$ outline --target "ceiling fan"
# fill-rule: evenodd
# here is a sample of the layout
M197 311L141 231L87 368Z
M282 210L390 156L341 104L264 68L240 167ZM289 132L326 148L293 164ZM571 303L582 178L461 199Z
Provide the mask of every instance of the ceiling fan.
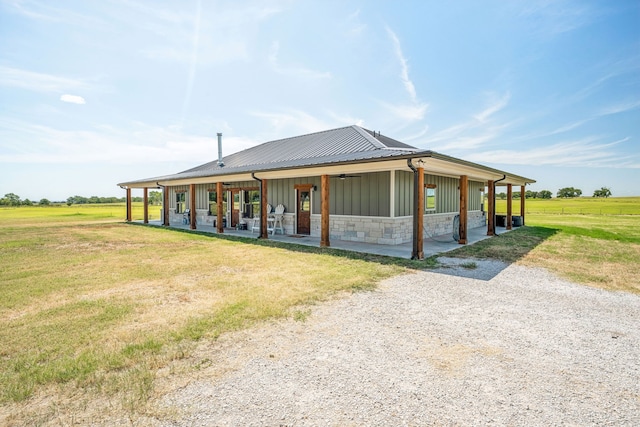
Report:
M334 176L336 178L340 178L338 179L344 180L347 178L358 178L362 177L358 175L353 175L342 174Z

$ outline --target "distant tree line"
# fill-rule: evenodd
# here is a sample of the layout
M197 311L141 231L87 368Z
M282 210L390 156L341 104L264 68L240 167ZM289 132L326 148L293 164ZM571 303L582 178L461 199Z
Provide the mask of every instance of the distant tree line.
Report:
M526 190L525 193L525 199L552 199L552 192L548 190L543 190L536 192L537 191ZM496 194L497 199L506 200L507 196L506 192L503 192ZM521 199L521 192L512 192L512 199Z
M566 187L558 190L556 196L559 198L573 198L582 196L582 190L572 187ZM551 191L547 190L536 191L528 190L525 193L525 199L551 199L553 195ZM613 195L610 189L606 187L602 187L601 189L595 190L592 197L598 197L607 198ZM506 192L496 193L496 198L503 200L506 200L507 196ZM521 192L512 192L512 199L520 199L521 195Z
M597 190L595 190L592 197L600 197L607 198L611 196L612 194L610 189L606 187L602 187L601 189Z
M582 194L582 190L571 187L566 187L558 190L557 195L558 198L567 198L580 197ZM601 187L599 190L595 190L592 197L601 197L606 198L611 197L612 193L610 189L606 187Z
M86 197L76 195L67 198L65 203L69 206L73 205L91 204L126 203L126 197L100 197L96 196ZM34 202L28 199L23 200L17 195L13 193L9 193L0 198L0 206L31 206L35 205L48 206L54 203L49 200L44 198L37 202ZM158 191L150 191L148 200L150 205L160 205L162 202L162 193ZM132 202L143 202L143 197L132 197Z

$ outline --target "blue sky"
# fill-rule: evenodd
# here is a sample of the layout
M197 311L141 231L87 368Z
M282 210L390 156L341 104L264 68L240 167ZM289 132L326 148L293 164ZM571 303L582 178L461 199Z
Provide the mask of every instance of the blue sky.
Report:
M357 124L412 145L502 169L538 180L530 189L555 191L566 186L581 188L586 195L605 185L617 196L640 195L640 4L637 0L597 1L371 1L367 0L125 1L56 1L0 0L0 196L11 191L23 198L61 200L73 195L124 196L115 183L178 172L217 158L216 133L222 131L225 155L269 140Z

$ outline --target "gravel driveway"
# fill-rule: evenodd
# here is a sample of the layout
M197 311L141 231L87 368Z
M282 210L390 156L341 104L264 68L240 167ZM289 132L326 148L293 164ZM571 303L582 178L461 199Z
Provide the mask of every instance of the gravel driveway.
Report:
M562 281L544 270L477 260L475 269L455 267L404 275L385 281L376 291L359 293L314 306L305 321L284 321L224 337L198 353L202 367L197 376L181 387L169 392L156 405L166 416L156 425L171 426L236 426L490 425L640 425L640 298L636 295L602 291ZM448 263L466 262L447 259Z

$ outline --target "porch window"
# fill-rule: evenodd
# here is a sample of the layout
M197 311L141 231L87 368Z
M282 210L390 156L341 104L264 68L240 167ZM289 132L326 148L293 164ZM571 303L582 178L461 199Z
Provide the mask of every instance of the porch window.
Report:
M217 192L215 191L211 191L211 189L208 193L208 197L209 213L207 213L211 216L216 216L217 214ZM223 214L226 213L227 206L226 205L226 191L223 191Z
M208 194L208 204L209 208L208 211L208 215L211 216L215 215L217 212L217 193L214 191L209 191Z
M244 197L244 209L243 211L244 217L249 218L253 217L260 212L260 192L257 190L250 190L245 192Z
M183 213L185 209L186 199L186 193L184 192L179 192L181 193L176 193L176 213Z
M432 184L426 184L425 187L425 211L427 212L431 211L432 212L436 210L436 186Z

